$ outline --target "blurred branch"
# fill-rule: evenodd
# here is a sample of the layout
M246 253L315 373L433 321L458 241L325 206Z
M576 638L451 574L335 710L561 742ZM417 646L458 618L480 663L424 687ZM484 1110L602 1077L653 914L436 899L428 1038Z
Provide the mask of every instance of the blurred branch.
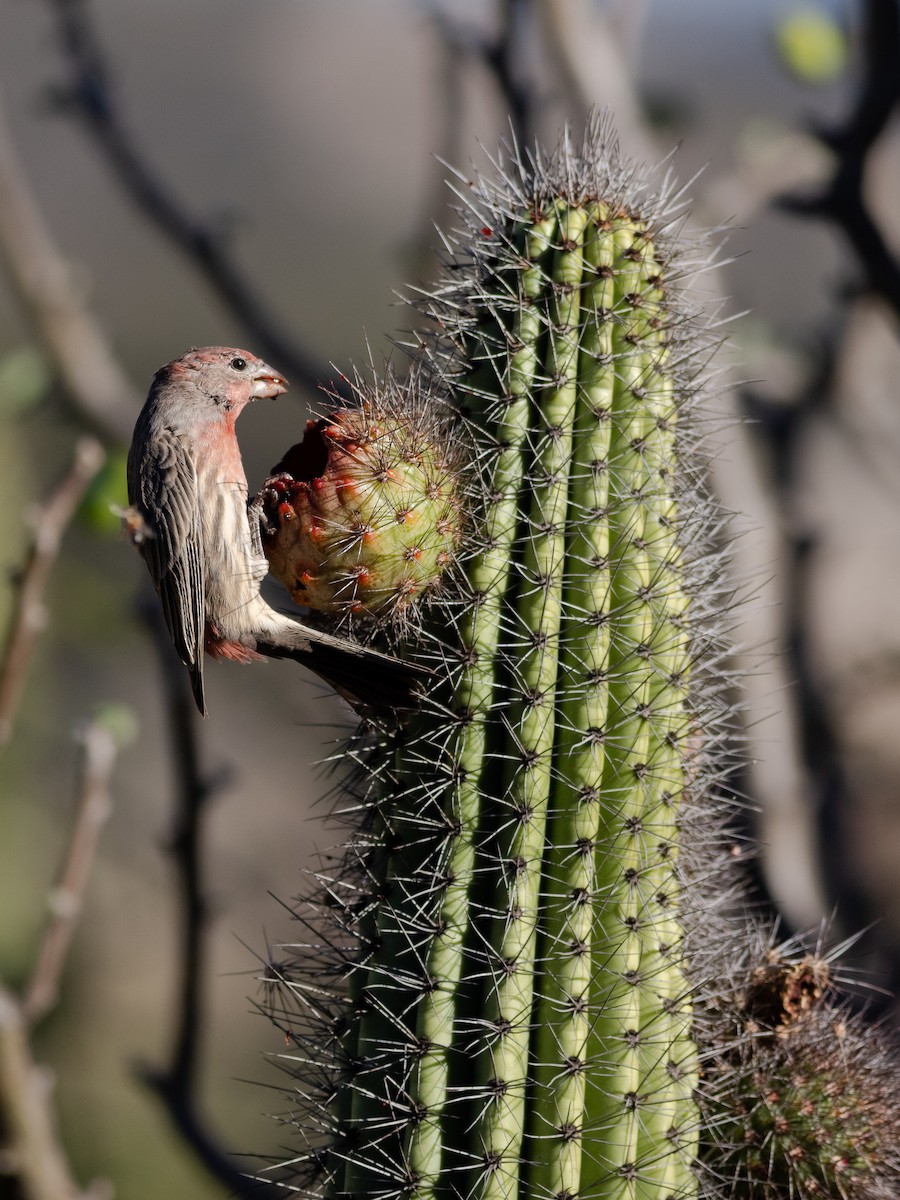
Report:
M609 5L610 13L607 22L620 48L621 57L632 77L636 74L640 56L641 46L649 14L649 0L611 0Z
M0 1152L0 1178L5 1175L18 1177L26 1200L78 1200L83 1194L71 1175L69 1166L58 1140L50 1099L51 1089L47 1071L37 1066L31 1056L26 1019L18 1000L0 985L0 1102L6 1143Z
M555 69L565 90L571 120L581 124L590 111L599 106L609 109L614 116L617 135L627 155L653 162L659 153L649 133L635 83L634 72L644 15L643 1L629 0L603 13L590 0L543 0L539 7L543 36Z
M516 138L520 145L530 146L536 137L535 112L538 101L537 86L534 79L529 77L528 64L528 43L537 41L534 35L535 17L533 0L500 0L500 30L495 42L485 47L485 59L495 76L499 90L506 99L509 107L509 118Z
M844 347L845 321L840 315L822 343L819 372L789 404L746 393L744 399L758 435L765 441L767 461L772 464L772 485L784 532L784 571L787 581L783 595L786 651L792 674L802 757L817 808L820 856L830 894L840 896L842 921L853 926L865 925L871 917L864 889L848 870L844 826L850 804L838 738L809 638L812 571L815 563L816 531L804 526L797 507L813 424L827 414L833 396L835 364ZM815 196L783 196L776 202L787 211L826 219L839 228L854 248L865 275L868 289L884 298L900 317L900 269L865 204L864 189L867 160L900 104L900 7L895 0L861 0L862 77L856 102L843 127L818 133L820 142L833 151L837 160L830 179Z
M56 887L51 894L52 918L43 939L32 980L22 1000L0 984L0 1116L4 1141L0 1154L0 1175L16 1176L25 1200L87 1200L110 1194L104 1184L95 1184L86 1193L77 1186L57 1134L52 1103L51 1073L34 1062L28 1036L33 1023L53 1007L90 874L99 829L110 810L109 782L121 742L103 720L91 721L84 735L79 804Z
M101 444L92 438L83 438L77 443L73 465L67 476L48 499L39 498L34 511L34 540L21 576L10 626L0 664L0 751L10 739L38 635L45 623L44 594L50 572L59 552L62 539L88 487L102 466L105 456Z
M481 60L493 75L497 87L507 105L509 122L516 140L522 146L531 145L535 139L535 113L538 102L537 86L529 72L528 55L534 51L536 21L533 0L498 0L499 29L495 37L487 37L464 21L449 15L436 4L430 6L431 18L441 37L457 57L463 55Z
M61 104L79 116L121 186L138 208L194 265L220 300L245 327L257 346L279 369L313 392L325 383L332 387L341 385L327 364L320 362L287 334L244 278L229 255L225 236L189 213L175 198L138 150L116 109L110 73L92 22L88 0L48 0L71 72L70 84L61 92Z
M247 1177L236 1168L208 1130L199 1113L197 1097L200 1036L206 1015L203 988L205 978L207 909L203 894L202 850L203 814L210 799L223 784L222 778L211 778L202 771L196 735L197 712L184 670L173 654L171 642L154 607L152 621L154 639L161 665L177 783L176 827L169 847L176 871L181 913L180 983L173 1051L170 1064L162 1070L145 1069L141 1075L160 1097L175 1127L207 1170L232 1192L241 1193L247 1186Z
M870 213L864 197L865 174L867 158L900 104L900 6L896 0L863 0L862 40L863 76L856 105L842 128L819 131L820 140L837 155L837 165L832 179L820 193L811 197L790 196L782 198L781 205L786 211L823 218L836 225L851 244L865 273L867 288L885 298L900 318L900 262L893 257L881 232Z
M583 126L591 110L603 105L614 113L618 136L627 154L653 161L658 153L649 136L633 76L644 16L642 3L619 4L602 13L588 0L497 0L498 29L495 37L488 37L462 20L448 14L433 0L430 11L435 25L446 45L459 57L477 58L487 66L505 105L516 142L526 148L534 143L538 135L538 120L548 87L540 81L549 66L551 88L562 92L569 123L575 130Z
M839 313L827 336L821 339L816 369L799 392L787 400L770 398L749 387L740 392L748 428L763 447L771 493L782 534L781 571L785 581L780 597L785 655L798 734L798 750L810 793L812 821L818 837L818 856L827 895L840 898L840 919L844 929L857 930L869 926L873 917L864 892L847 859L845 818L852 805L830 698L825 692L810 632L814 596L813 581L819 532L804 519L802 467L816 423L830 414L838 363L845 349L846 321Z
M88 726L82 735L83 757L81 792L75 820L58 878L50 897L51 919L44 935L33 974L23 998L22 1009L27 1022L34 1024L56 1005L61 977L79 918L101 830L111 814L110 780L119 747L114 733L101 721L94 720Z
M174 831L168 847L178 877L177 883L182 915L181 974L179 989L178 1025L172 1061L164 1073L166 1091L190 1092L198 1058L198 1038L203 1008L202 983L205 952L204 932L207 914L203 893L202 864L202 813L216 786L201 771L193 705L182 668L175 662L170 641L164 635L154 615L153 623L155 639L164 674L164 689L177 791ZM160 1087L164 1078L161 1073L154 1082Z
M124 373L50 235L13 144L0 101L0 259L4 263L12 285L35 326L58 371L68 397L84 419L105 438L128 443L141 399Z

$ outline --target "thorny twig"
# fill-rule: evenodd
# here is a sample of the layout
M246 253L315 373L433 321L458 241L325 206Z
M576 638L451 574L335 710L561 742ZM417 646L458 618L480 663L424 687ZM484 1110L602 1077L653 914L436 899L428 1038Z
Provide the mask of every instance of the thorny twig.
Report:
M68 475L49 498L39 500L34 519L34 539L15 599L15 606L0 664L0 751L9 742L36 641L45 621L44 594L50 572L58 554L63 535L88 487L99 471L105 459L103 448L95 439L85 437L77 443L73 465Z
M141 401L113 353L106 338L72 279L72 274L53 241L15 149L0 102L0 256L13 287L53 361L68 396L78 413L105 439L128 442Z
M35 1023L53 1007L90 876L99 829L111 809L109 785L119 746L114 733L100 720L92 721L84 732L80 798L57 884L51 894L52 916L42 940L32 978L22 999L0 984L0 1104L5 1142L0 1153L0 1175L16 1176L26 1200L86 1200L108 1194L101 1183L83 1192L75 1181L57 1134L49 1075L33 1058L28 1034Z
M201 768L196 733L196 711L185 673L174 658L170 640L153 608L153 630L162 668L178 792L175 830L170 844L181 905L181 940L179 992L174 1043L170 1064L161 1070L144 1069L142 1076L160 1097L174 1125L208 1171L233 1193L246 1189L247 1180L218 1145L199 1114L196 1094L200 1041L205 1015L203 984L206 977L206 905L203 893L202 849L203 815L209 800L223 781L208 777Z
M342 384L327 364L320 362L283 329L239 271L228 252L225 236L185 210L139 150L116 109L111 75L93 27L88 0L49 0L72 76L61 96L62 103L81 118L120 184L141 212L193 263L222 302L244 326L265 355L298 384L316 392L324 383L341 391Z

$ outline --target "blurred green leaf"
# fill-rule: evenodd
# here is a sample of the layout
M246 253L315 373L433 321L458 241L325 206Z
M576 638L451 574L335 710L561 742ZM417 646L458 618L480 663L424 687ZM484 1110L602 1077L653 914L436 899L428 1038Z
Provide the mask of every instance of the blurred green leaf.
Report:
M837 22L825 11L816 7L803 7L786 16L775 27L775 42L780 59L789 72L806 83L823 84L838 78L846 69L848 54L846 37Z
M35 407L47 395L53 380L53 373L48 359L35 346L25 345L10 352L0 359L0 416L14 416Z
M92 715L92 723L100 726L112 736L117 748L122 749L133 744L138 737L139 725L137 716L133 708L121 702L109 702L97 706Z
M128 505L126 474L127 456L125 452L110 453L104 466L91 484L79 509L79 519L94 532L103 536L114 536L121 532L121 518L119 514Z

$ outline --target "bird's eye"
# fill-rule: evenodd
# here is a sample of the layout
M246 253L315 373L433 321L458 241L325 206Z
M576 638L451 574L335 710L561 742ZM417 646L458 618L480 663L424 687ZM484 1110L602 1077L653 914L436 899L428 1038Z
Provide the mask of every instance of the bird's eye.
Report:
M245 370L247 366L246 360L242 357L235 357L230 362L230 366L236 370L241 371Z

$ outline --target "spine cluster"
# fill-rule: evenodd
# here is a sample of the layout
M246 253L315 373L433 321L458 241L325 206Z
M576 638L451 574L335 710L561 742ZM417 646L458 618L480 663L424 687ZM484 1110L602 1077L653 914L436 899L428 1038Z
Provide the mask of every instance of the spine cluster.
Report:
M726 676L722 666L720 553L712 548L719 519L705 492L701 384L714 334L688 310L678 280L698 267L672 232L678 200L644 188L595 123L578 149L566 137L550 159L515 156L494 181L464 185L463 217L438 286L418 302L433 330L414 347L413 411L424 393L452 412L471 467L455 477L467 533L452 549L459 586L439 593L408 649L434 672L420 711L404 729L361 731L343 754L357 769L339 804L354 828L338 867L320 873L317 893L297 910L314 931L274 971L272 1011L294 1047L303 1147L291 1164L290 1186L314 1196L366 1200L682 1200L699 1194L752 1197L877 1196L888 1157L856 1119L829 1148L831 1167L809 1166L814 1145L838 1131L839 1046L821 1071L796 1049L823 1037L788 1036L768 1010L766 938L742 912L725 833L729 805L718 793L727 764ZM800 986L790 1032L821 1010L832 1035L838 1018L821 988L811 1000Z

